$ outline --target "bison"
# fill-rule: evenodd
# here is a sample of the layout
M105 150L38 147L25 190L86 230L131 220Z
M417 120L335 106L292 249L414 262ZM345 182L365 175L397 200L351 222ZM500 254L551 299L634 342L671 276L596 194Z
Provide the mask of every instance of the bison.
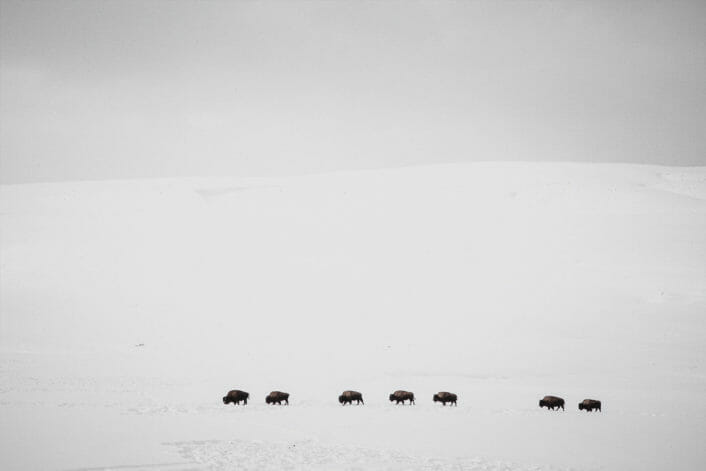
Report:
M230 390L223 398L223 403L227 405L227 404L232 403L235 405L239 404L242 400L246 406L249 397L249 393L239 390Z
M581 410L585 410L590 412L597 408L598 411L602 411L601 408L601 401L597 400L589 399L585 399L580 403L578 405L578 409Z
M539 401L540 408L545 407L549 410L549 409L554 410L560 408L565 411L564 407L565 401L561 398L553 396L546 396Z
M398 390L391 394L390 394L389 398L390 402L396 401L396 404L404 403L406 400L410 400L410 405L415 403L414 398L414 394L411 392Z
M457 406L457 395L449 392L440 392L433 395L433 402L442 402L445 407L447 402L451 403Z
M339 402L343 405L347 404L352 404L353 401L357 401L357 405L358 404L364 403L362 395L360 392L353 391L347 390L342 393L339 397Z
M276 404L280 405L283 400L287 406L288 404L289 393L278 391L272 391L265 399L267 404Z

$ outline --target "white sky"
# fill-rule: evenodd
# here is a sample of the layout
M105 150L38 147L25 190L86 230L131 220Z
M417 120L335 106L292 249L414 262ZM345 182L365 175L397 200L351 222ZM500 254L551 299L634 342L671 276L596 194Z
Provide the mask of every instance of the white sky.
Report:
M706 165L706 2L334 2L140 2L80 1L19 2L0 0L0 169L2 182L192 175L284 175L346 169L479 160L556 160Z

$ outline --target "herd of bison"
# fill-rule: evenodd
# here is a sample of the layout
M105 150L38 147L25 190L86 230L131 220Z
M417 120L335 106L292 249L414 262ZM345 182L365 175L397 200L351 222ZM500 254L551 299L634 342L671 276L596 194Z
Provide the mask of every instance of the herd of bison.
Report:
M235 405L242 403L246 406L249 398L249 393L241 390L231 390L223 398L223 403L227 405L231 403ZM563 398L552 396L545 396L539 402L539 408L545 407L549 410L565 410L565 402ZM389 401L398 404L403 404L408 400L410 405L415 404L415 398L414 393L408 391L398 390L389 395ZM363 398L361 393L356 391L346 390L338 398L340 405L351 404L355 401L358 404L364 404ZM283 401L287 405L289 405L289 393L278 391L273 391L265 397L265 402L270 405L275 404L281 405ZM433 402L441 402L444 406L448 403L457 406L457 395L449 392L440 392L433 395ZM585 399L578 404L578 409L590 412L596 410L601 412L601 401L592 399Z

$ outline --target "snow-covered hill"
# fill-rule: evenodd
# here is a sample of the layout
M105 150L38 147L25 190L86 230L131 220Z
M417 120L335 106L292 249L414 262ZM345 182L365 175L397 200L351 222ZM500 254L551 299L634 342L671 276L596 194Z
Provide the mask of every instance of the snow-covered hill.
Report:
M491 163L440 166L277 179L222 178L7 185L0 187L0 462L2 469L329 469L333 468L580 469L704 469L706 458L706 169L624 165ZM248 407L223 406L220 398L233 387L252 393ZM417 406L394 407L386 398L395 388L415 391ZM536 403L546 393L566 398L566 412L541 411ZM341 407L335 399L345 388L362 391L366 406ZM265 406L264 396L274 388L291 392L290 407ZM459 394L457 409L432 403L431 396L442 389ZM575 406L585 397L603 400L603 413L580 413Z

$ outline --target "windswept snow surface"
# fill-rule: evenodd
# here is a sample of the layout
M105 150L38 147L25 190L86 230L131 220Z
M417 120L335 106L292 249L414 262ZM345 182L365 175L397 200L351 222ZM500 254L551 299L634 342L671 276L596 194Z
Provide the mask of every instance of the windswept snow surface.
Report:
M706 464L706 169L623 165L506 163L438 166L281 179L188 179L12 185L1 186L0 361L0 469L9 470L444 469L501 470L703 470ZM223 406L221 396L234 387L252 393L248 406ZM539 410L537 400L548 393L566 398L566 412ZM398 388L416 392L416 406L392 406L386 396ZM365 406L339 406L336 397L347 388L363 392ZM275 388L291 393L291 406L266 406L263 397ZM430 399L440 389L458 393L459 407L443 407ZM577 403L587 397L603 400L603 413L578 412Z

